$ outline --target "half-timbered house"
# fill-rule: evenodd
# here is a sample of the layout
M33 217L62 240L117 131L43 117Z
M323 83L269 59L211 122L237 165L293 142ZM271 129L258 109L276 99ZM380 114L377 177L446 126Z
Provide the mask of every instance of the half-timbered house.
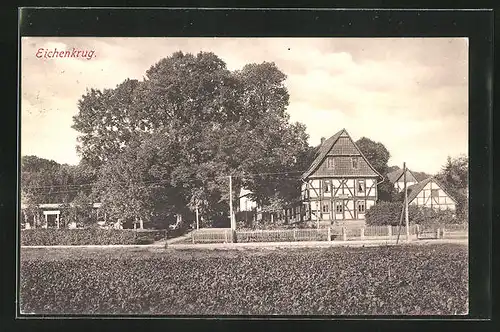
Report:
M413 205L432 208L438 210L456 210L456 206L457 202L435 178L430 177L412 186L408 187L408 204Z
M330 138L323 140L310 167L302 176L302 201L304 209L304 221L316 221L321 225L339 224L346 225L353 224L357 221L364 222L366 211L377 202L377 183L382 177L369 162L356 145L346 130L343 129Z
M404 189L404 173L403 169L398 169L394 171L387 174L387 179L393 184L395 188L398 192L402 192ZM407 187L418 183L418 181L412 172L408 169L406 171L406 183Z

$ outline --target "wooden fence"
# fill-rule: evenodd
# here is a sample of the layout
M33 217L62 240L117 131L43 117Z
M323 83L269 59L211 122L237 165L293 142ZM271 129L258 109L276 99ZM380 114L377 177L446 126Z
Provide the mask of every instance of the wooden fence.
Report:
M233 241L233 231L229 228L203 228L201 229L195 230L191 233L191 237L192 243L228 243Z
M348 241L371 240L396 240L399 233L399 240L403 242L406 238L406 230L405 226L377 226L355 227L341 227L337 226L328 228L292 229L268 230L239 230L233 231L228 228L209 228L196 230L191 233L191 243L226 243L233 242L233 238L238 242L284 242L307 241ZM417 225L411 225L409 228L409 233L412 239L427 239L448 238L467 237L468 231L468 225L450 225L430 227L424 227Z

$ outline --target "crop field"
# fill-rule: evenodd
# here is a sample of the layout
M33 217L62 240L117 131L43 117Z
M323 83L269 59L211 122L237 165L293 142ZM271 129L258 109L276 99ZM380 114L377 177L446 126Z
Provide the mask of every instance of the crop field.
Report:
M426 245L406 245L395 247L347 248L322 248L218 250L132 249L22 249L20 271L20 307L23 314L111 314L194 315L406 315L468 314L468 249L466 245L452 244L430 244Z

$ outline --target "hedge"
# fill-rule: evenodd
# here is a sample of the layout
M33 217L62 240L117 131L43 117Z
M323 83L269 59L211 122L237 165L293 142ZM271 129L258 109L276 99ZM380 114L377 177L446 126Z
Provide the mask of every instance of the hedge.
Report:
M462 214L457 214L450 210L436 210L425 207L419 207L411 204L408 208L408 215L410 223L415 224L428 225L460 224L469 222L467 216ZM401 213L404 205L400 202L380 202L368 209L365 216L367 225L390 225L395 226L399 225Z
M84 229L30 229L21 231L21 245L26 246L39 246L62 245L128 245L151 244L166 237L167 233L163 230L145 230L141 231L89 228Z

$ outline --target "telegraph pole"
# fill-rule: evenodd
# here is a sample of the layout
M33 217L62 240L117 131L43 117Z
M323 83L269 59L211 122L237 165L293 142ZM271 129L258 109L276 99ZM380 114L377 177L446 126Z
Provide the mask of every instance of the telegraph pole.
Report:
M408 213L408 201L407 190L406 167L406 163L404 163L403 166L404 186L404 204L406 233L406 238L407 242L410 242L409 220Z
M229 194L230 220L230 225L232 230L235 230L236 228L234 224L233 211L233 204L232 199L233 201L232 188L232 176L229 176Z
M199 229L199 212L198 205L196 205L196 228Z

